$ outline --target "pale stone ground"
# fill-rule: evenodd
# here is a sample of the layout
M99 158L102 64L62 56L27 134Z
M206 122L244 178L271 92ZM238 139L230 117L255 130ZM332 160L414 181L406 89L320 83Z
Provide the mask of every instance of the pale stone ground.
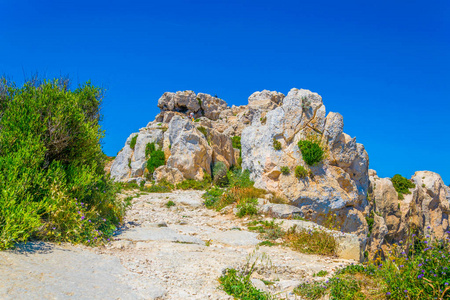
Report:
M59 246L46 243L31 243L14 251L0 252L0 299L233 299L219 288L218 279L226 268L237 268L243 266L249 258L252 263L256 258L266 257L258 262L253 282L259 288L268 290L282 298L297 299L291 292L293 288L302 282L314 280L312 275L321 270L331 271L352 261L298 253L281 246L272 247L258 246L257 234L246 230L245 219L238 219L230 215L223 215L202 206L201 192L193 191L178 191L170 194L149 194L133 199L132 206L126 214L126 224L111 243L104 247L93 248L67 245ZM276 283L267 287L259 279L269 280ZM169 209L165 205L170 200L177 204Z

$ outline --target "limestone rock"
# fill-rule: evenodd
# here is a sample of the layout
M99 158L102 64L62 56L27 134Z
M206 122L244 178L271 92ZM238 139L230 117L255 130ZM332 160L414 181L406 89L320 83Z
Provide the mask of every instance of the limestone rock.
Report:
M281 93L280 93L273 91L264 90L261 92L256 92L251 95L248 99L248 106L254 108L258 108L266 110L271 110L275 108L280 105L282 101L285 96Z
M127 179L131 170L130 166L131 162L131 156L133 152L131 148L130 149L130 145L131 139L138 133L132 133L127 139L124 147L118 154L111 166L111 176L114 180L119 181Z
M162 180L165 180L172 184L176 185L176 184L181 182L185 179L183 175L178 169L174 168L165 165L159 167L154 171L153 176L153 178L157 184L159 182Z
M228 108L227 103L223 100L221 99L207 94L199 93L197 96L197 100L201 103L202 115L203 115L207 118L213 120L217 120L222 112Z
M265 117L265 123L253 117L252 124L243 129L241 138L242 150L242 167L250 171L256 187L283 194L295 205L301 209L303 217L321 223L331 214L336 214L338 225L346 232L352 232L362 236L367 235L367 224L362 213L367 204L366 199L368 184L368 156L363 146L357 143L343 132L343 126L342 115L331 113L325 118L325 107L320 96L307 90L292 89L284 99L282 105L268 112ZM297 144L299 140L305 139L314 134L317 139L322 141L322 147L331 154L331 158L325 160L317 165L308 167L304 161ZM308 168L312 176L302 179L297 179L293 173L298 164ZM291 175L282 175L279 169L283 166L288 167L291 171ZM275 138L281 145L281 150L276 150L273 145Z
M169 167L178 169L186 179L191 179L202 180L205 173L211 173L210 167L212 159L212 150L207 141L203 133L199 132L190 120L178 116L174 116L169 125L169 129L167 132L171 147L171 155L167 161L167 166Z
M158 107L163 111L173 111L185 113L188 112L196 112L200 110L200 106L195 93L192 91L181 91L174 93L168 92L164 93L158 101Z
M270 203L263 205L259 208L259 212L266 215L276 218L280 218L284 219L294 217L292 216L300 215L301 211L298 207L290 205L284 204L279 204Z

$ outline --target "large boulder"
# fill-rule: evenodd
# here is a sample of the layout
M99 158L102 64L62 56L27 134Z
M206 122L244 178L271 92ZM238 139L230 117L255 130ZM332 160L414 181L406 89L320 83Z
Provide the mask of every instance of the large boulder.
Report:
M123 181L129 178L131 169L130 164L131 166L131 157L134 151L130 147L131 139L138 133L132 133L127 139L125 145L115 158L111 166L110 173L111 178L117 181Z
M192 91L179 91L175 93L168 92L164 93L158 101L158 107L163 111L174 111L183 113L192 112L196 112L200 110L200 105L195 93Z
M265 114L265 120L253 117L251 125L243 129L241 138L242 150L242 167L249 170L256 186L277 193L283 194L295 205L301 209L303 217L323 224L331 216L336 216L336 225L346 232L352 232L364 237L367 233L367 225L363 212L367 203L366 199L368 184L368 156L362 145L357 143L343 132L343 119L339 114L331 113L327 116L321 97L317 94L306 90L292 89L284 99L281 105ZM320 163L314 166L308 166L304 160L297 143L311 137L321 142L322 147L326 152L326 158ZM294 169L300 165L308 169L310 174L307 178L299 179L294 175ZM283 175L280 167L286 167L290 169L290 175ZM274 140L282 145L280 150L275 149Z

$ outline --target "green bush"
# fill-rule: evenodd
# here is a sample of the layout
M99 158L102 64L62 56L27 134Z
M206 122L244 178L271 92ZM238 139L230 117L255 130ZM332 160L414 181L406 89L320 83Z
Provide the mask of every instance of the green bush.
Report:
M211 187L213 188L208 189L205 194L201 195L203 196L201 197L205 199L204 203L207 208L213 208L220 199L220 198L224 192L225 191L221 189L216 187Z
M108 239L122 219L124 205L115 198L117 187L105 176L104 169L106 158L101 149L100 141L104 135L99 123L102 91L88 82L74 90L70 90L66 81L59 80L47 81L29 81L19 88L5 80L0 80L0 191L0 249L11 248L15 243L26 241L31 237L52 241L91 244L97 244Z
M281 150L282 148L281 142L280 142L274 138L273 139L273 148L276 150Z
M302 140L298 142L298 146L302 154L303 160L309 165L313 165L322 161L323 159L324 152L319 143L320 142L314 141Z
M244 198L246 199L242 199L236 207L238 211L236 215L240 218L241 218L247 215L251 216L252 215L256 215L258 214L258 210L256 206L257 202L257 198Z
M152 153L156 151L156 148L155 143L148 143L146 146L145 153L145 157L148 159L151 155Z
M236 298L234 299L257 300L266 300L275 299L269 294L259 290L253 286L250 279L251 273L243 274L235 269L228 269L225 274L219 278L219 281L223 290L228 294Z
M211 180L210 176L205 176L205 179L201 181L199 181L191 179L187 179L176 185L177 189L188 190L192 189L193 190L206 190L211 184Z
M290 168L287 166L282 166L280 169L282 174L285 175L289 175L290 173Z
M302 179L307 177L308 175L308 171L302 166L300 165L295 168L295 175L298 179Z
M237 170L229 170L227 173L227 179L230 187L240 187L242 188L251 187L255 184L254 183L250 178L250 172L247 170L235 169Z
M404 199L403 194L410 194L412 193L408 190L411 188L415 188L415 184L404 177L398 174L397 174L393 176L391 180L395 189L398 193L398 197L400 200Z
M147 159L147 169L150 174L151 174L155 171L154 170L160 166L165 165L165 156L164 151L160 150L156 150L156 147L154 143L149 143L146 145L145 154Z
M135 148L136 143L138 135L136 134L137 135L133 136L130 142L130 148L134 150Z
M218 161L218 162L214 164L213 171L213 183L216 185L220 186L224 186L228 183L227 176L227 172L228 170L224 162Z
M233 148L235 148L241 150L241 137L239 136L234 136L230 139L232 140L232 144Z

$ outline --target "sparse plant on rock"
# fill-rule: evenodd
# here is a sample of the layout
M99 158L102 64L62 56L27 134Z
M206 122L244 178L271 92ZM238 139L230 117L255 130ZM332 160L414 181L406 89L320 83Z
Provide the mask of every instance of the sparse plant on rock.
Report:
M290 173L290 168L287 166L282 166L280 169L281 173L284 175L289 175Z
M320 162L323 160L324 152L318 141L302 140L298 142L298 146L302 154L302 158L307 164L311 166Z
M273 139L273 148L276 150L281 150L282 148L281 142L280 142L274 138Z
M397 174L393 176L391 180L394 187L398 194L398 196L399 200L400 200L404 199L403 194L410 194L412 193L408 190L411 188L415 188L415 184L409 180L402 176L398 174Z
M308 177L308 171L302 166L300 165L295 168L295 176L299 179L303 179Z
M130 148L134 150L135 148L136 143L138 135L137 134L133 136L130 142Z

